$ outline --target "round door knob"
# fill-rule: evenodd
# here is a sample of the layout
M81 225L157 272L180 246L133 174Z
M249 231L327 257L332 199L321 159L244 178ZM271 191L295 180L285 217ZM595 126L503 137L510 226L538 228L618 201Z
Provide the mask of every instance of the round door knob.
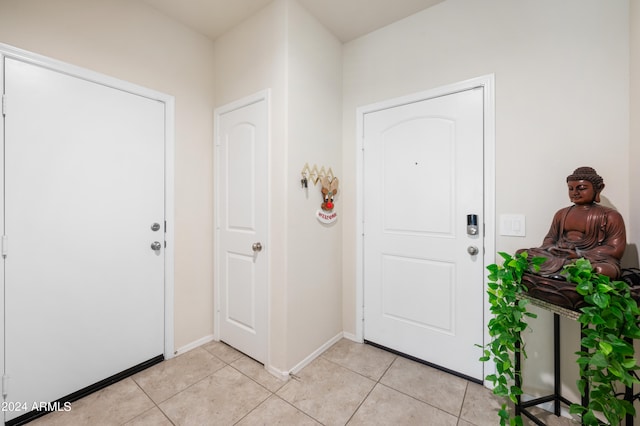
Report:
M151 244L151 249L155 251L157 251L161 249L162 245L160 242L156 241Z
M260 252L262 250L262 246L260 242L257 242L252 245L252 250L255 252Z
M479 253L479 249L475 246L470 246L467 248L467 252L471 255L477 255Z

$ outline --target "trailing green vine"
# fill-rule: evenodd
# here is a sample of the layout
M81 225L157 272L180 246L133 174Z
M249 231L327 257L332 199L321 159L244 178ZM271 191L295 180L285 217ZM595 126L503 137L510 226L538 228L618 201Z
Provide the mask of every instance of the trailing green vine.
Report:
M522 389L515 384L516 375L521 373L515 369L515 354L517 350L526 358L526 353L521 334L528 326L525 321L527 317L536 318L535 314L526 311L528 300L517 297L527 290L521 283L523 273L530 269L530 265L539 265L545 259L535 258L530 261L526 252L513 256L502 252L498 254L504 259L503 265L492 264L487 267L490 273L487 293L491 312L493 316L488 324L488 332L491 340L484 348L484 355L480 360L484 362L493 361L496 367L496 373L487 375L485 379L493 384L493 394L507 398L515 404L522 393ZM522 420L520 416L512 417L505 402L499 411L500 425L522 425Z
M631 295L629 285L622 281L611 281L608 276L595 273L589 261L585 259L578 259L574 264L566 266L564 271L569 281L576 283L576 291L583 296L587 306L580 309L582 313L578 320L582 324L583 336L581 342L582 350L577 352L581 378L578 382L579 391L583 397L588 390L589 402L587 407L574 403L570 408L570 413L582 415L583 425L597 425L602 424L595 413L600 412L610 425L618 425L628 414L635 415L635 410L632 403L621 398L616 388L621 384L630 387L640 382L634 372L639 369L635 357L633 339L640 338L640 329L638 325L639 308L636 301Z
M580 308L581 314L578 319L583 332L580 351L576 352L581 379L576 383L582 396L588 394L589 405L571 404L570 413L580 415L584 425L602 425L604 417L610 426L619 424L627 414L635 415L633 404L620 396L624 393L617 391L624 386L630 387L640 382L635 371L640 369L635 358L633 339L640 339L640 330L638 323L640 312L637 302L632 296L628 284L623 281L612 281L609 277L596 273L587 259L579 259L564 268L562 273L568 281L576 284L576 292L583 296L586 306ZM518 351L526 358L521 332L528 328L527 318L536 318L535 314L527 311L528 300L520 295L528 291L522 283L522 275L528 271L535 271L546 259L538 257L529 259L526 251L513 256L500 252L504 261L502 265L489 265L488 299L493 316L488 325L490 342L483 347L484 354L480 360L484 362L493 361L496 372L484 378L493 384L493 393L516 403L523 390L516 385L516 376L522 374L515 367L515 355ZM511 415L505 402L499 411L500 425L522 425L521 417Z

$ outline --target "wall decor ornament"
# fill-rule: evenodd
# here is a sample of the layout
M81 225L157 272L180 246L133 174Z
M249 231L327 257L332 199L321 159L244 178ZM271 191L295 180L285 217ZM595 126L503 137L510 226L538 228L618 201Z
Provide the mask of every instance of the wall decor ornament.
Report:
M335 208L334 199L338 192L339 179L335 177L331 180L327 177L322 177L320 180L322 186L321 191L323 197L323 201L321 205L321 210L316 211L317 218L323 223L333 223L337 218L337 213L332 210Z
M335 197L338 192L339 179L335 177L331 168L326 169L322 166L319 170L315 164L311 168L307 162L301 172L301 186L303 189L308 188L309 181L315 186L319 181L321 184L322 201L321 208L316 211L316 217L321 223L328 224L335 222L337 218L337 213L333 211L335 204Z

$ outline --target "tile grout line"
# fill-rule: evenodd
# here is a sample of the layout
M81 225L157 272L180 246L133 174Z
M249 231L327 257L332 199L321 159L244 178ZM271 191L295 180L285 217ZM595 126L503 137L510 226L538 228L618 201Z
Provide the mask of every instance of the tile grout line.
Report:
M172 425L176 426L176 425L159 406L151 397L141 386L133 377L131 377L136 386L145 394L154 405L154 407L158 409L162 414ZM128 421L129 422L139 417L153 409L153 407L141 413L136 416ZM127 422L123 423L126 424Z
M459 422L461 419L462 408L463 408L466 395L468 389L469 381L465 380L465 391L463 395L461 406L457 415L441 408L433 405L401 390L395 388L380 382L382 379L396 362L399 358L408 359L387 351L384 351L394 355L394 359L380 376L376 382L376 383L410 398L420 403L425 404L439 411L450 415L456 418ZM336 365L346 369L365 378L372 380L374 380L346 366L332 360L321 355L322 358ZM351 416L349 420L352 418L373 390L373 387L372 389L363 400Z
M347 421L345 425L349 423L364 403L369 397L377 385L386 386L379 382L389 370L396 361L397 357L398 356L394 355L394 359L380 376L375 382L371 389L356 408ZM366 377L357 372L352 370L345 366L348 370L365 377Z
M199 383L228 366L232 368L230 364L218 356L203 348L200 349L204 350L208 354L219 360L223 365L223 366L210 373L203 377L186 387L169 396L158 403L147 393L135 379L136 378L131 377L134 382L143 392L154 404L158 408L165 418L166 418L170 421L172 425L177 426L175 422L170 418L159 405L171 399L194 386ZM170 360L166 360L162 362L166 362ZM137 417L144 413L140 413Z
M301 409L297 407L288 401L280 397L277 392L285 386L288 382L288 380L280 386L277 390L273 391L263 385L253 378L249 376L234 366L230 364L228 365L233 368L241 374L247 378L251 380L268 391L271 394L236 422L235 421L234 426L240 422L261 406L268 400L274 397L285 403L297 411L321 425L325 425L317 419ZM295 379L300 381L300 378Z
M460 421L463 420L462 417L461 418L465 403L465 402L469 388L469 383L468 380L465 386L465 390L463 396L462 401L457 418L458 418L458 422L456 423L460 423Z

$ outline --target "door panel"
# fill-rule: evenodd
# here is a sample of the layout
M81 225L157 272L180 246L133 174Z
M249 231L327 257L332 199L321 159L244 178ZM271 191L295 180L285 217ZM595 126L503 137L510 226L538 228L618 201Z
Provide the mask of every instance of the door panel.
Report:
M154 251L149 247L155 240L164 243L164 104L160 102L17 60L5 58L5 88L8 106L5 121L5 231L10 245L5 262L5 373L9 378L8 401L32 403L53 401L162 354L164 350L164 248ZM160 231L151 230L152 223L162 224ZM7 420L24 413L8 412Z
M467 251L468 245L478 246L482 254L482 236L466 234L466 214L477 214L481 224L483 211L483 89L475 89L369 113L364 117L364 291L365 339L479 380L482 376L481 351L473 345L483 342L483 256L470 256Z
M218 270L220 318L220 339L262 363L266 363L267 349L267 262L268 248L266 243L267 235L267 159L268 117L267 100L262 98L257 101L217 114L218 137L216 142L217 166L217 196ZM262 249L254 249L255 243L261 243Z

